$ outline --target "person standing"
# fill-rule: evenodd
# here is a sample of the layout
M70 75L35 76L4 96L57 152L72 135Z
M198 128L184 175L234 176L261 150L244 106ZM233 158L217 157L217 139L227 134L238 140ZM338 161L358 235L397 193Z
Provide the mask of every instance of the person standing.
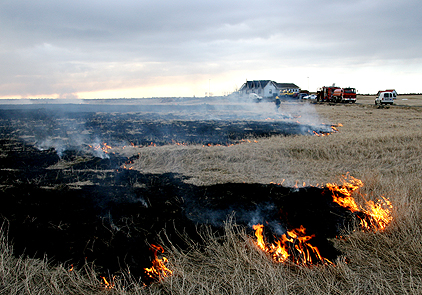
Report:
M275 99L276 110L278 110L281 104L281 103L280 99L277 95Z

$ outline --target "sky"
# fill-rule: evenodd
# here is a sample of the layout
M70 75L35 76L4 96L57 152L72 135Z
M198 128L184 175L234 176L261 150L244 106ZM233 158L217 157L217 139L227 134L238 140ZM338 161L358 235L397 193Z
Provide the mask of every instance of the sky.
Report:
M398 93L422 93L422 79L422 5L420 0L296 0L292 1L182 0L177 1L159 0L121 0L117 1L69 0L0 0L0 98L87 98L196 97L226 95L240 88L246 80L272 80L279 83L294 83L302 89L316 91L318 87L335 84L341 87L355 87L359 93L373 94L382 89L396 89Z

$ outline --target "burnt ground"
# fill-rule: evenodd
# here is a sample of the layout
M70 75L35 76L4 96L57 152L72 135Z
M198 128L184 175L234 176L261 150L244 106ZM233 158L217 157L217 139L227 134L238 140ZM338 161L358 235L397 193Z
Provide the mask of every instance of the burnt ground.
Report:
M185 183L184 175L170 174L144 174L138 171L122 169L122 165L130 159L116 155L99 156L81 148L76 144L96 140L101 133L101 140L132 142L139 144L151 142L158 144L167 144L173 141L202 143L225 144L249 137L295 134L304 127L294 123L239 121L186 121L176 118L164 120L161 116L121 113L70 113L60 116L42 109L0 111L0 201L0 217L7 222L9 238L13 244L15 254L41 258L46 254L54 262L81 265L86 261L95 263L105 273L115 273L122 269L130 268L132 275L144 276L143 268L151 266L152 253L149 249L150 243L156 243L164 228L172 243L182 248L186 246L177 232L185 232L193 239L199 240L195 227L205 224L212 226L215 231L222 231L222 226L228 215L233 213L237 224L244 225L249 231L252 224L265 223L268 238L303 225L307 234L316 236L310 242L319 248L323 256L332 261L338 254L328 239L336 237L343 227L353 221L354 215L332 202L331 193L326 189L311 187L296 189L273 184L255 184L231 183L208 186L197 186ZM67 161L66 168L53 168L58 161ZM51 147L38 148L41 141L54 143ZM63 144L59 149L58 142Z
M11 135L23 137L42 148L61 146L66 149L76 149L75 145L88 144L99 142L104 142L116 144L131 143L138 146L154 144L159 145L178 143L213 145L219 144L228 145L238 143L241 139L267 137L278 135L309 134L331 132L330 126L322 125L313 125L299 124L297 120L286 115L278 115L282 120L252 120L237 116L228 114L220 118L214 118L210 116L206 119L198 119L202 116L184 115L169 113L128 113L72 112L61 109L53 111L49 108L31 109L0 109L0 131L4 136Z

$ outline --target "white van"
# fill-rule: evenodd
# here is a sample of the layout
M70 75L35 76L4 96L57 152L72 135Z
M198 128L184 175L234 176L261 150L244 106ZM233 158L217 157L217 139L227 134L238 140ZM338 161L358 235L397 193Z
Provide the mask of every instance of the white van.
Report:
M375 99L375 105L380 104L380 105L385 104L393 104L394 99L396 99L396 96L394 92L391 92L388 91L384 92L380 92L378 96Z

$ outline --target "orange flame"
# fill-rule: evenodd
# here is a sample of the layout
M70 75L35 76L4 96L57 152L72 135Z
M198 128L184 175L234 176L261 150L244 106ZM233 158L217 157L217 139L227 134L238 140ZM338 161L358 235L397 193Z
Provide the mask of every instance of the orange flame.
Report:
M96 146L92 145L87 145L94 150L101 150L106 154L108 154L110 149L112 149L112 147L106 143L104 142L105 143L94 145Z
M291 257L290 260L299 265L309 265L321 263L324 264L332 264L329 260L322 257L317 247L312 246L309 242L315 235L305 235L306 229L302 226L299 228L288 231L272 244L267 245L263 233L264 226L262 224L252 225L257 239L255 242L259 249L270 255L275 262L284 262Z
M330 135L333 133L339 132L339 131L338 127L342 127L343 125L340 123L336 124L331 125L331 132L320 132L312 131L312 133L316 136L322 137ZM310 129L309 132L311 133Z
M365 230L384 230L393 219L391 212L393 207L391 203L387 198L383 197L375 202L371 200L365 200L366 195L362 195L359 190L363 185L362 181L347 174L343 177L341 185L329 183L324 186L332 192L333 201L352 212L360 212L364 213L365 217L356 216L361 220L360 226ZM317 247L312 246L309 242L315 235L305 235L306 229L302 226L299 228L288 231L272 244L267 243L264 236L264 227L262 224L252 225L255 232L256 241L254 242L259 249L266 253L276 262L284 262L288 259L293 262L299 265L328 264L332 265L334 263L323 257ZM353 194L358 194L365 202L363 206L359 206L354 199Z
M382 200L378 200L377 203L370 200L366 202L366 209L363 209L363 212L370 216L371 221L375 225L377 230L384 230L388 224L392 221L391 210L393 206L390 201L386 198L382 196ZM362 227L368 230L371 229L366 222L361 222Z
M103 280L104 287L107 289L111 289L114 288L115 285L114 282L115 277L114 276L110 282L104 277L102 275L101 277Z
M350 211L355 212L360 211L360 210L356 203L354 198L351 196L353 192L357 190L364 185L363 184L362 181L351 176L347 175L343 177L341 186L333 183L327 183L326 186L333 194L333 201L337 203L341 206L349 209Z
M362 181L353 177L348 174L345 177L343 174L342 185L340 185L329 183L325 185L333 193L333 201L340 205L348 209L352 212L364 212L368 217L370 222L359 217L361 220L361 228L368 230L384 230L388 224L392 221L391 211L393 207L390 201L383 196L375 202L371 200L367 201L364 195L359 192L359 189L364 186ZM364 206L358 206L353 196L352 195L354 192L360 195L364 201Z
M169 269L166 265L168 263L168 259L166 257L158 258L158 252L163 253L164 253L164 249L160 246L155 245L151 244L151 249L154 253L154 259L151 264L153 264L151 268L145 268L146 273L150 278L155 279L161 279L165 277L169 276L173 274L173 271Z

